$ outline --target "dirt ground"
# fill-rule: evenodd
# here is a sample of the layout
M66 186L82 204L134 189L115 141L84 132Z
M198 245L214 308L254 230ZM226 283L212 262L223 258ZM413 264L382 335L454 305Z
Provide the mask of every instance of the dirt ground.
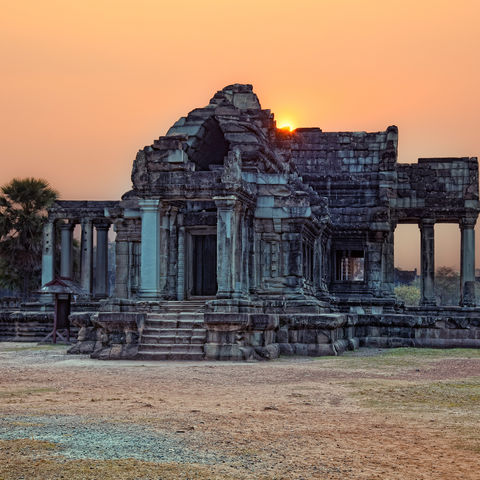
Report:
M415 349L361 350L340 357L320 358L286 358L263 363L249 363L97 361L84 356L67 356L63 346L37 346L33 344L0 343L0 479L223 479L480 479L480 350L421 350Z

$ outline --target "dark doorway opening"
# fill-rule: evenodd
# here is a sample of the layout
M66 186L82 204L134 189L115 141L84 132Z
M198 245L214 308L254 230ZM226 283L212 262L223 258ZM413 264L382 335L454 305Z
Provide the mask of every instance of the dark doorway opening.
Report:
M217 289L217 279L216 275L217 265L217 246L216 235L192 235L193 245L193 276L192 295L197 296L212 296L216 295Z

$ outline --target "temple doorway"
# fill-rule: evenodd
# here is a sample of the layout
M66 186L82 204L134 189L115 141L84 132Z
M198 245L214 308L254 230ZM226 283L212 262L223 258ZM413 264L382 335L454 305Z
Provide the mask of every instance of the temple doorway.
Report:
M215 234L210 234L206 235L192 235L192 281L191 295L196 296L212 296L216 295L217 289L217 278L216 274L217 268L217 239Z

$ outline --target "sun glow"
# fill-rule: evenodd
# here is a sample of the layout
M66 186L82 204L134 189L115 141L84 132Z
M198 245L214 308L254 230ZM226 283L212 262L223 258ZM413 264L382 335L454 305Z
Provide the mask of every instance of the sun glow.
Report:
M277 128L283 130L287 130L290 132L294 130L295 128L292 123L293 122L287 121L282 121L277 123Z

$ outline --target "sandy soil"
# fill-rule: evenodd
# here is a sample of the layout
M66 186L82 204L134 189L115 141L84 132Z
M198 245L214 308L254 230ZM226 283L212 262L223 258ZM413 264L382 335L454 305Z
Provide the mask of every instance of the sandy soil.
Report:
M292 358L264 363L101 362L81 356L66 356L64 347L37 347L31 344L0 343L0 412L3 418L0 440L0 479L27 478L93 478L157 479L184 478L325 479L480 479L480 352L471 350L433 351L424 350L360 351L343 357L314 359ZM82 435L96 435L100 428L105 435L116 428L136 435L126 450L112 444L117 456L87 454L76 458L63 449L61 434L69 439L71 452ZM152 451L168 444L177 453L162 462ZM56 422L53 429L60 437L44 436L46 418ZM141 446L142 428L149 443ZM151 431L163 436L157 442ZM134 456L141 449L148 453ZM14 441L13 437L30 440Z

